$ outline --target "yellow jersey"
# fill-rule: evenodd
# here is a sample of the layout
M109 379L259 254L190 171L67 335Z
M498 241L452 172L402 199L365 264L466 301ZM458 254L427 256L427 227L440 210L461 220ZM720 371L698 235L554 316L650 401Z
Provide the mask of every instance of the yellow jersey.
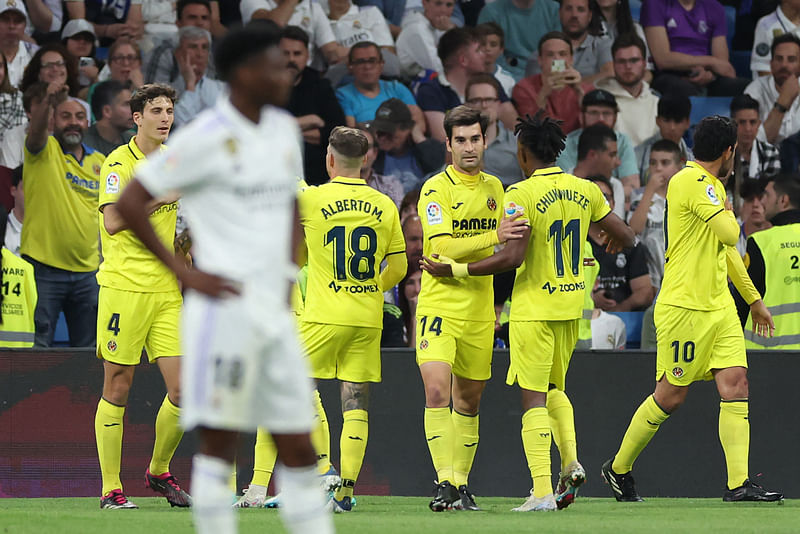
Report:
M308 252L308 268L304 306L301 317L303 321L339 325L383 328L383 294L379 284L381 262L388 254L405 254L405 242L401 229L397 207L389 197L370 187L360 178L337 177L324 185L304 188L297 197Z
M175 291L178 287L175 275L129 230L124 230L112 235L107 232L104 225L102 209L108 205L117 202L123 190L133 180L136 167L146 158L135 142L135 136L128 143L115 149L108 155L102 168L102 186L99 196L99 209L98 216L103 255L103 260L97 275L98 282L101 286L130 291L148 293ZM162 243L170 250L173 246L177 216L177 201L159 207L150 216L150 221ZM167 148L162 145L161 150Z
M503 186L499 179L481 171L475 186L471 187L462 181L454 167L450 164L445 170L426 181L421 190L418 208L423 230L423 254L430 258L432 253L432 238L447 235L457 239L470 237L496 231L502 216ZM417 309L417 315L432 315L472 321L495 321L493 289L493 277L483 276L459 278L434 277L423 270ZM494 247L490 246L461 258L451 258L461 263L475 262L492 255Z
M665 261L664 276L658 298L658 302L688 309L710 311L734 305L727 283L726 247L706 223L715 216L723 216L726 192L722 183L695 162L689 161L684 168L671 178L667 192L664 221L665 243Z
M594 183L563 172L559 166L535 170L531 177L507 188L505 200L505 212L508 217L520 212L528 219L531 231L524 261L517 270L512 296L510 321L572 320L582 318L585 292L592 289L586 287L583 262L584 248L590 223L599 221L608 215L611 210L599 187Z
M49 135L45 147L35 154L24 148L23 186L26 216L22 229L20 253L49 266L73 272L90 272L96 270L99 262L97 221L96 214L101 167L106 156L83 145L84 155L80 162L73 155L64 153L55 137Z

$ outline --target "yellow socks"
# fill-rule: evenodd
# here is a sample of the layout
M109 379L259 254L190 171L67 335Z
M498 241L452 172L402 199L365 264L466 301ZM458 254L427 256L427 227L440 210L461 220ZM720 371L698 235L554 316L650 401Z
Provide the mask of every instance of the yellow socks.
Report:
M340 500L345 497L352 497L354 485L360 471L363 461L366 449L368 437L368 414L366 410L347 410L343 414L343 424L340 442L340 461L342 484L341 488L336 492L336 499Z
M449 407L437 408L426 408L424 415L424 425L426 438L432 461L437 474L437 481L441 483L447 481L452 483L454 479L453 466L453 451L454 435L453 418Z
M727 467L728 489L734 489L742 485L748 477L748 467L750 431L748 415L749 411L749 403L747 399L720 401L719 428L719 436L725 455Z
M183 431L179 424L180 408L171 402L167 394L164 399L157 415L155 426L155 440L152 458L149 467L150 473L154 475L160 475L169 471L169 464L183 436Z
M452 411L453 441L454 445L453 454L453 484L457 487L468 484L468 478L475 456L479 439L479 415L464 415L454 410Z
M634 414L618 451L612 463L612 470L618 474L624 474L631 471L634 461L658 430L661 424L670 416L657 405L651 394L644 401Z
M268 487L270 482L277 456L277 448L269 432L262 428L258 428L254 453L254 459L253 476L250 484Z
M577 455L576 436L574 422L574 412L570 401L565 392L557 389L552 389L547 394L546 406L548 411L552 435L560 454L562 471L572 462L577 460Z
M553 493L550 466L551 430L547 407L534 407L524 413L522 419L522 442L533 482L533 496L539 498Z
M114 405L101 398L98 404L95 419L95 430L98 455L102 477L102 489L101 496L115 489L122 489L120 478L120 472L123 426L123 418L126 407Z
M331 466L330 459L330 432L325 410L324 410L318 390L314 389L314 402L317 413L317 420L311 434L312 443L317 453L318 463L317 462L318 473L322 475L326 474L329 470Z

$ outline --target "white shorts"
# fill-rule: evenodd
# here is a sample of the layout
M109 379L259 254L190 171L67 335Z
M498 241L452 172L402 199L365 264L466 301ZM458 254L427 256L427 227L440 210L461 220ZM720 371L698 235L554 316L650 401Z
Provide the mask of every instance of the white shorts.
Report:
M312 395L313 385L297 336L293 315L286 304L276 300L273 295L255 295L251 292L234 298L214 299L189 291L184 300L183 319L182 406L181 423L187 431L198 426L230 431L254 431L259 427L266 427L271 433L292 434L311 432L315 414Z

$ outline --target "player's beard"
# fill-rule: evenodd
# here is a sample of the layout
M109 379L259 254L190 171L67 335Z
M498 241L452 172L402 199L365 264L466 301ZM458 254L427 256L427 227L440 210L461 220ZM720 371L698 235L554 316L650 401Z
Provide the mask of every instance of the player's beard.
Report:
M63 145L67 147L74 147L78 145L82 142L83 135L81 131L77 130L70 129L68 130L62 130L56 133L56 137L61 143Z

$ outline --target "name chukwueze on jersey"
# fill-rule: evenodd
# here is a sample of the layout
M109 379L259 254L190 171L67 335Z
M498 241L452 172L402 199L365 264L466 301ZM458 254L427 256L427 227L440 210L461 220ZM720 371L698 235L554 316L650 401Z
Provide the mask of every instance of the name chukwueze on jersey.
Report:
M360 199L354 199L351 198L347 199L337 200L320 209L325 220L334 215L342 212L357 211L362 212L375 217L378 221L382 221L382 217L383 211L368 201Z
M546 213L547 209L557 201L560 200L565 200L574 202L580 206L584 210L588 209L589 205L590 199L578 191L566 189L551 189L539 199L535 206L538 211L543 214Z

